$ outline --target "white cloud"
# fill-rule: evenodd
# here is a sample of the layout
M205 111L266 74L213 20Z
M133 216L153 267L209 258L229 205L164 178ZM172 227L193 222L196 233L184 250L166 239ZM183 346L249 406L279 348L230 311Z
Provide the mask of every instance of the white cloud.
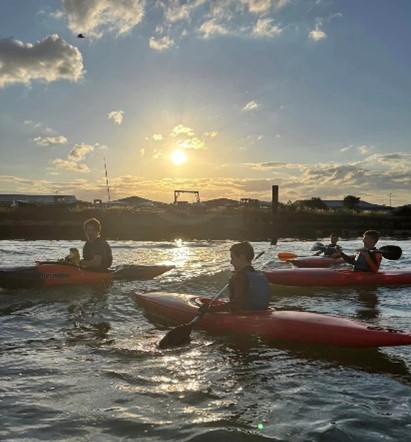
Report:
M168 36L166 36L168 35L157 38L153 37L150 37L149 42L149 47L154 50L161 52L169 49L175 45L173 40Z
M122 124L124 111L118 110L117 111L113 111L108 113L108 118L113 120L116 125L120 125Z
M50 162L50 164L56 169L61 169L66 170L83 173L86 173L91 172L89 168L86 164L82 163L78 163L75 161L66 160L62 159L55 159Z
M322 19L317 18L316 21L315 28L309 32L309 38L314 41L316 41L316 42L324 39L327 38L327 34L322 30Z
M205 142L196 137L191 137L193 138L187 138L179 140L178 140L176 144L178 148L183 149L189 149L200 150L205 148Z
M90 145L88 144L82 143L80 144L76 144L73 149L69 152L68 158L73 161L80 161L85 159L87 155L95 150L95 146Z
M194 131L192 128L184 126L185 125L179 124L172 129L170 136L172 137L176 137L182 135L188 136L192 136L194 135Z
M93 152L97 149L102 149L106 147L98 144L92 145L82 143L80 144L76 144L69 153L66 159L58 158L50 161L51 167L51 171L62 170L66 170L78 172L82 173L86 173L90 172L89 167L85 164L83 162L89 154Z
M250 111L258 109L260 106L260 104L255 101L250 101L244 106L242 110L245 111Z
M253 34L259 37L272 37L281 34L282 30L279 26L275 25L272 24L273 20L269 18L262 18L258 20L253 29Z
M364 145L360 145L362 146L357 146L358 151L363 155L368 154L373 150L373 147Z
M222 24L218 23L216 19L212 19L210 20L205 22L200 26L198 30L203 36L206 39L216 35L225 35L229 34L229 31Z
M33 141L38 145L45 146L49 146L59 144L66 144L68 140L67 139L67 138L63 136L45 137L39 137L41 136L34 138Z
M240 0L241 2L242 3L246 5L250 13L257 14L266 13L270 11L272 5L272 1L270 0Z
M144 0L63 0L62 8L55 16L66 19L70 30L75 34L82 33L89 37L98 39L102 37L104 33L113 33L117 35L122 35L128 33L141 22L144 16Z
M84 73L82 56L78 49L66 42L57 35L52 35L39 42L32 44L10 39L0 39L0 88L13 84L22 84L29 85L33 81L39 81L48 83L60 80L65 80L76 82L82 78Z

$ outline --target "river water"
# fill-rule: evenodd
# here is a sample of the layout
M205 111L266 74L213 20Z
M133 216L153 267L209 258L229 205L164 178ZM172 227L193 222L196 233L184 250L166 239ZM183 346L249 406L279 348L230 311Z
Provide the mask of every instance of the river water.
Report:
M136 303L133 292L137 290L158 290L212 296L224 286L230 275L228 250L232 241L177 241L169 242L111 241L115 264L147 264L174 263L175 269L151 281L114 282L109 288L82 286L17 290L0 290L0 440L11 441L63 440L68 441L294 441L409 441L411 429L411 347L396 347L366 350L231 342L226 338L207 335L200 331L192 331L193 342L184 348L160 351L156 345L168 330L151 322ZM403 330L411 330L411 300L409 287L386 288L278 288L274 291L271 305L281 309L311 311L336 315ZM32 265L35 260L52 260L67 255L69 247L81 247L81 242L55 241L0 241L0 266ZM309 242L285 240L272 247L267 243L253 243L256 252L266 251L255 266L267 269L288 266L277 261L277 252L284 251L308 254ZM399 261L383 261L382 268L411 268L411 247L409 242L382 239L379 245L394 244L402 246L403 255ZM361 240L339 241L346 251L361 246Z

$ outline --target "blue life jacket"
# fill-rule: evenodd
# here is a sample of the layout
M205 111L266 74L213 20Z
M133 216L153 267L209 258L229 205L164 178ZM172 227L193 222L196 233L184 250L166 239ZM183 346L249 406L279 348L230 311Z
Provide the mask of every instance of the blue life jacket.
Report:
M253 271L244 271L247 277L248 281L248 288L246 294L246 310L265 310L268 308L271 295L270 287L266 276L259 272ZM230 300L232 296L232 291L233 289L230 283Z
M354 267L354 271L370 272L372 271L369 266L364 255L360 253L358 253L355 258ZM376 253L369 253L370 257L373 262L378 266L378 262L377 260ZM368 250L371 252L377 249L374 247Z

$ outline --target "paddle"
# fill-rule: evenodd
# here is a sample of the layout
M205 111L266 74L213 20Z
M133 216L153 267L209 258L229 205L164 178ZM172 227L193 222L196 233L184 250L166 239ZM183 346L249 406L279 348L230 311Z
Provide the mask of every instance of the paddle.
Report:
M397 260L401 257L402 253L402 249L398 246L392 245L386 245L388 246L383 246L379 248L381 249L374 250L374 253L381 253L381 255L385 258L389 260Z
M386 245L388 246L383 246L379 249L375 250L374 253L376 252L381 253L381 255L385 258L389 260L398 260L402 255L402 250L399 246L391 245ZM280 261L288 261L289 259L293 259L298 257L299 256L295 254L290 252L279 252L277 255Z
M278 259L281 261L288 261L289 259L293 259L298 257L299 256L291 252L279 252L277 255Z
M200 311L189 323L180 325L176 327L170 331L160 340L159 344L159 348L163 349L171 347L175 347L184 345L190 343L190 334L194 326L203 316L211 306L211 304L221 297L225 293L229 286L229 284L226 284L223 289L212 298L207 305L207 309L204 311ZM254 259L254 261L261 257L266 251L261 251Z

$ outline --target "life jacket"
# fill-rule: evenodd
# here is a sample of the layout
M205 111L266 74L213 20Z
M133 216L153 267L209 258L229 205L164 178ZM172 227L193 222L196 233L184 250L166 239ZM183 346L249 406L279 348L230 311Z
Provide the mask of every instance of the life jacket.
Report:
M267 278L262 273L251 270L242 270L246 274L248 281L248 287L246 292L245 309L248 310L265 310L268 308L271 294L271 292ZM233 288L231 284L229 284L229 296L231 300L233 293Z
M358 253L355 258L354 267L354 271L368 272L372 271L369 266L364 255L360 253ZM377 253L373 253L374 250L376 250L376 247L372 247L374 248L369 249L370 254L369 255L372 261L376 264L377 268L379 268L380 262L377 257Z
M324 251L323 255L327 257L331 257L335 252L336 254L336 245L332 244L327 245Z

